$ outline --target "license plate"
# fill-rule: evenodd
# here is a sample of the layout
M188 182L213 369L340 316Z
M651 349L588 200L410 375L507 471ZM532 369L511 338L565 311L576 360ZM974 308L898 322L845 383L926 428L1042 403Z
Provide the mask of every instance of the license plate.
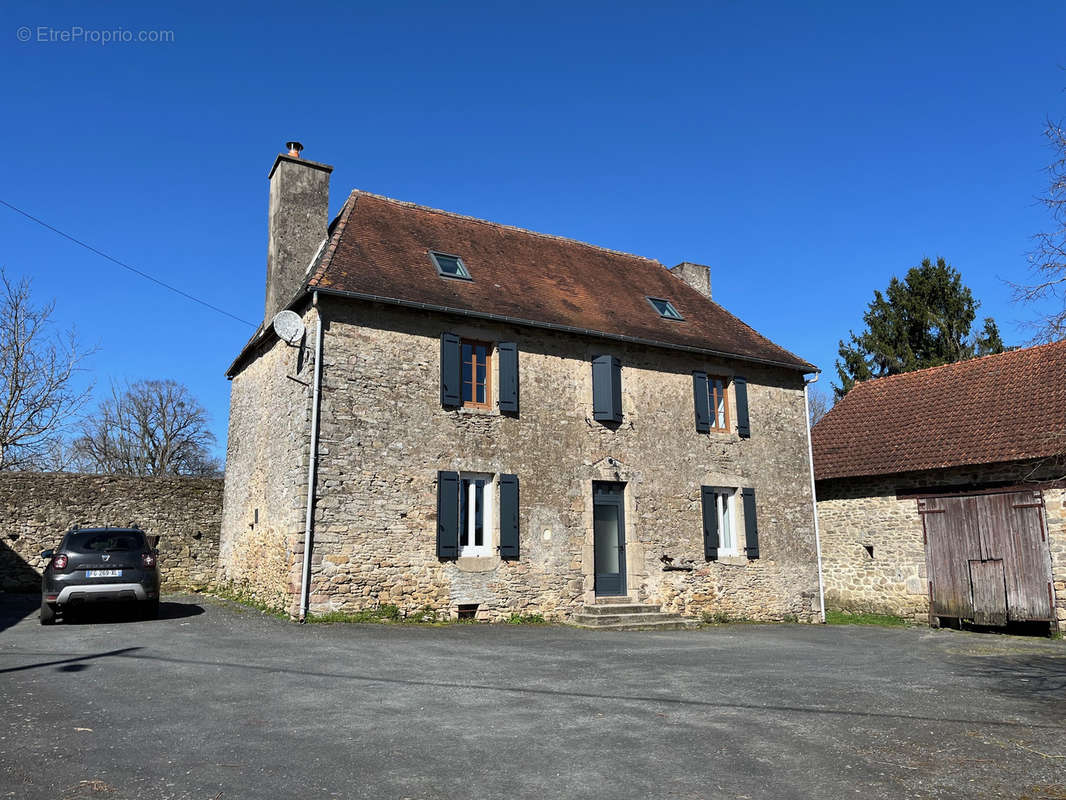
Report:
M122 569L104 569L102 570L86 570L86 578L120 577L122 574Z

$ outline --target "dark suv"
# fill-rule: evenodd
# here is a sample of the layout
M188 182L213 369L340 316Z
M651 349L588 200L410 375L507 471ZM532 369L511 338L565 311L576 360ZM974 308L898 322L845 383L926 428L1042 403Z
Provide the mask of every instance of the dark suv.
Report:
M135 528L75 528L65 534L58 549L44 551L41 556L50 560L43 574L40 622L43 626L55 623L57 613L78 604L100 601L120 601L137 602L144 618L158 617L160 578L155 547L143 531Z

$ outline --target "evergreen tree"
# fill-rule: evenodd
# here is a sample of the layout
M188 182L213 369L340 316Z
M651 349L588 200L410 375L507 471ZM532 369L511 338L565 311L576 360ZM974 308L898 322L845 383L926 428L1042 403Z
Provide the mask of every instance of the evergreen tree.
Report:
M992 318L985 318L982 330L971 337L971 328L980 305L961 281L961 275L942 258L937 258L935 265L926 257L919 266L910 269L903 280L893 276L885 293L876 290L863 319L867 327L858 337L852 331L848 342L839 341L839 359L836 364L840 384L834 386L837 397L842 397L856 382L955 362L982 355L1001 352L1005 349L996 324Z

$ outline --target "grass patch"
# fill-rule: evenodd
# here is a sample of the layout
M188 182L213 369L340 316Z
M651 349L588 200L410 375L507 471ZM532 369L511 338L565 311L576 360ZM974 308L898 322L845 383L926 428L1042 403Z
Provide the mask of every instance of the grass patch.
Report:
M873 625L887 627L904 627L909 623L903 618L892 615L865 612L851 613L840 611L826 610L826 623L832 625Z
M515 625L539 625L548 624L543 615L537 613L521 614L514 611L506 621L506 624Z
M351 612L333 611L322 614L308 614L306 620L310 623L395 623L404 621L399 608L394 605L385 604L375 608Z
M245 609L237 609L237 613L242 613L246 610L255 610L261 613L281 619L289 620L289 615L277 607L231 587L217 586L205 594L243 606Z

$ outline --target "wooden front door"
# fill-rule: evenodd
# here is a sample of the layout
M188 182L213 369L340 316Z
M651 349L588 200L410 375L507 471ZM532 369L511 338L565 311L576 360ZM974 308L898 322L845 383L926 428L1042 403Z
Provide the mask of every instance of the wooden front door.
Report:
M931 616L971 620L978 624L1003 625L1010 621L1051 621L1053 617L1050 556L1044 523L1042 498L1038 490L922 499L918 501L924 525L928 574L930 586Z
M624 596L626 592L624 496L624 483L595 482L593 486L594 514L594 550L595 592L597 596Z

